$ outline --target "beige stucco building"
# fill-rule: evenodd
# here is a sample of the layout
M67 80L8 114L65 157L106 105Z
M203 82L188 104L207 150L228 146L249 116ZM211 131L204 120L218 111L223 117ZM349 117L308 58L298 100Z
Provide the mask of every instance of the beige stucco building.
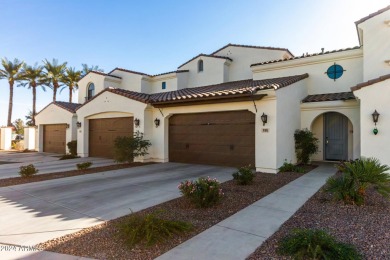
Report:
M66 142L77 139L79 156L113 157L113 141L117 136L131 135L136 131L141 131L152 144L148 155L136 160L162 162L168 161L236 166L251 164L259 171L275 173L285 160L295 162L294 130L308 128L320 139L320 151L313 160L342 160L353 159L363 156L379 158L382 163L390 164L390 6L355 22L360 46L340 50L330 51L323 50L318 53L295 56L287 49L229 44L210 54L200 54L179 66L176 71L153 75L117 68L108 73L90 72L79 81L79 104L60 102L50 104L36 116L39 131L36 149L43 151L66 152ZM375 110L380 113L379 121L374 125L372 114ZM378 134L373 133L374 126L379 130ZM267 115L267 121L263 122L262 115Z

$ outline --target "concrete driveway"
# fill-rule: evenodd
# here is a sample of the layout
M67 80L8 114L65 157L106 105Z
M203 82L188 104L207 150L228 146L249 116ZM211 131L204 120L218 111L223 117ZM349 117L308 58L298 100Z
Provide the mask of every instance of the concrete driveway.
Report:
M42 174L66 171L73 170L77 170L76 164L83 162L89 161L93 163L91 167L95 167L111 165L117 164L111 159L97 158L91 157L79 158L68 160L59 160L60 154L42 153L35 152L31 153L9 152L0 152L0 179L15 177L19 177L19 167L24 165L33 164L39 170L38 174Z
M0 244L8 244L30 246L101 223L130 213L130 209L136 211L176 198L180 196L177 186L179 182L188 179L195 179L202 176L216 177L219 181L226 181L232 178L231 174L236 170L232 168L174 163L165 163L163 164L155 164L138 167L60 179L0 188Z

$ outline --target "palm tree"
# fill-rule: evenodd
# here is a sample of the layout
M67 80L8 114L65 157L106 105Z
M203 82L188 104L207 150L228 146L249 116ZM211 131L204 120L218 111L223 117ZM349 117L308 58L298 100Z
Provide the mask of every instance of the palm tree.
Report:
M8 113L7 126L12 126L12 119L13 97L13 88L15 81L20 81L21 77L20 71L22 67L24 62L14 58L14 62L10 61L6 58L4 58L3 60L2 58L2 63L3 69L0 69L0 79L7 79L9 84L10 91L9 96L9 104Z
M25 64L22 69L21 72L23 82L17 86L21 86L25 87L28 86L29 90L31 87L33 96L33 102L31 123L34 127L35 123L36 107L36 90L38 86L41 86L44 91L45 91L44 85L47 81L46 77L45 79L45 74L42 66L38 66L36 62L33 66L29 66Z
M68 67L70 68L66 68L66 71L65 76L63 80L63 83L67 85L61 89L61 92L64 88L68 87L69 89L69 102L72 103L72 95L74 90L78 89L78 82L81 78L81 75L82 71L79 71L77 70L73 67Z
M59 64L57 59L53 59L50 63L47 59L43 60L45 72L45 76L48 81L48 85L53 91L53 102L57 101L56 100L56 96L58 88L62 86L62 81L63 81L66 68L67 62L65 62L61 64Z
M80 75L84 76L90 72L91 71L105 72L104 71L104 70L99 68L99 66L95 66L93 65L89 66L86 64L82 64L82 74Z

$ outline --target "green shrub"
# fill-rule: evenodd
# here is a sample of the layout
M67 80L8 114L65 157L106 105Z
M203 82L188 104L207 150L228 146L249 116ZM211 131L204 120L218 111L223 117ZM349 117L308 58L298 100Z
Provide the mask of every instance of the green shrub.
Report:
M59 160L66 160L70 159L81 158L79 156L70 154L66 154L62 156L61 156Z
M76 164L78 170L82 170L87 169L92 166L92 162L86 162L82 163Z
M293 259L325 259L352 260L357 260L362 258L355 248L354 246L338 242L330 235L321 230L301 229L297 229L281 240L279 247L279 254L286 255L293 257Z
M295 144L296 155L297 157L298 163L303 164L308 164L310 160L310 157L318 152L318 140L314 135L312 132L307 129L303 129L305 130L296 130L294 134Z
M303 168L291 163L288 163L286 160L281 167L279 169L280 172L294 172L303 173L306 171Z
M78 141L74 140L67 143L68 150L69 148L69 153L74 156L77 156L77 142Z
M238 184L243 185L247 185L253 182L255 175L250 167L250 165L248 166L246 166L239 168L237 172L233 173L233 179L237 181Z
M325 188L326 191L332 193L336 200L342 200L347 204L363 205L365 201L366 191L369 186L374 187L378 193L385 197L390 197L390 174L386 173L390 170L390 167L386 165L381 165L378 159L372 158L363 158L353 161L343 162L336 167L342 172L342 176L335 176L331 177L327 180L327 184Z
M134 158L139 156L143 156L148 154L148 149L151 145L150 140L143 140L143 134L138 131L135 132L133 137L129 137L123 136L117 137L114 141L115 149L114 153L114 157L117 162L133 162Z
M36 167L32 164L25 166L20 166L20 170L19 173L21 176L22 177L30 177L34 175L39 172L39 170L35 168Z
M223 195L222 189L220 187L220 183L215 179L201 177L197 181L193 181L187 180L180 183L178 187L182 194L192 202L196 206L202 208L209 207L216 204L222 197Z
M149 246L150 246L158 242L163 241L177 234L181 233L186 232L192 229L192 225L186 222L178 221L165 220L158 217L158 212L154 212L145 216L141 216L132 214L122 223L118 225L119 233L125 240L129 246L133 246L139 243L144 243Z

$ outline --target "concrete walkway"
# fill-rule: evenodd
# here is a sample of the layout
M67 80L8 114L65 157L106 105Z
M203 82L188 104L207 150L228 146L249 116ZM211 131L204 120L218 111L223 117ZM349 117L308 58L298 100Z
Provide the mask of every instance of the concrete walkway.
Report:
M327 178L333 175L337 171L332 164L321 164L318 168L286 185L269 195L242 210L189 240L176 247L156 259L162 260L179 259L203 259L207 260L232 259L245 259L252 253L268 238L277 231L282 224L286 221L312 196L325 184Z

